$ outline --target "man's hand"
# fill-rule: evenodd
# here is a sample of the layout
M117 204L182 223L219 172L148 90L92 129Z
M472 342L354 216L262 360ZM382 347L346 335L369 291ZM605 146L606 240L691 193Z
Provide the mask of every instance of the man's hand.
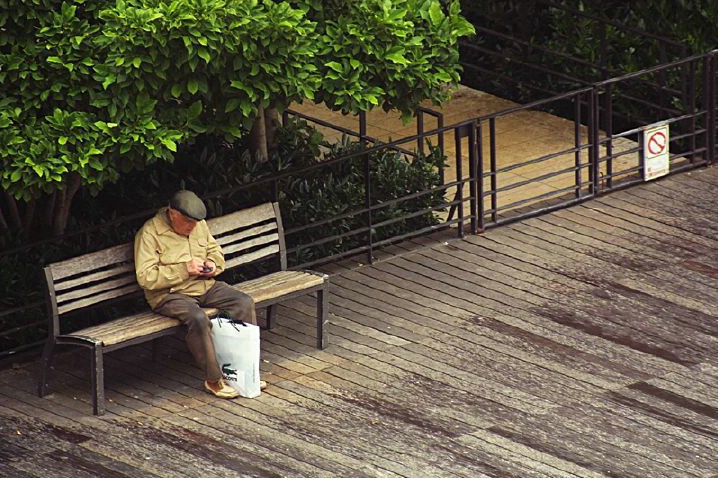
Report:
M213 261L208 259L203 261L195 258L190 261L186 262L187 270L190 276L194 276L211 277L215 275L217 267Z
M195 276L206 275L203 271L205 267L204 261L200 259L194 258L186 263L187 270L190 276Z
M211 260L208 259L204 261L202 269L202 275L206 276L207 277L211 277L215 275L217 267L215 263Z

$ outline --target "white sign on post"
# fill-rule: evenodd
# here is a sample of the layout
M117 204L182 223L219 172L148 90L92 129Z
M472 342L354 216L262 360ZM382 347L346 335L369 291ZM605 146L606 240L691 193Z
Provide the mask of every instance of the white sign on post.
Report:
M644 164L644 180L648 181L668 174L670 154L669 149L669 128L667 124L660 123L649 127L644 132L643 142Z

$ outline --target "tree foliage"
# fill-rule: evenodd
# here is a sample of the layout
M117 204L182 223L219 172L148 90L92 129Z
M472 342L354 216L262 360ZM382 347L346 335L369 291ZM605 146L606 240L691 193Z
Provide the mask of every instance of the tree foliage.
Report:
M459 56L457 45L459 38L473 34L474 29L460 14L459 1L446 2L448 7L443 8L440 2L432 0L369 1L336 0L327 2L309 1L315 9L312 14L319 27L318 62L323 81L316 98L336 110L351 113L367 110L379 105L386 110L398 109L405 117L410 117L420 102L429 99L438 104L447 97L446 85L456 84L460 81Z
M172 161L178 148L191 143L198 135L217 135L233 140L245 135L259 119L264 126L265 112L281 110L294 101L315 100L347 113L367 110L379 105L387 109L399 109L407 118L422 100L440 101L447 96L446 86L459 81L457 39L472 33L474 28L461 16L458 0L309 0L287 1L261 0L117 0L113 2L88 2L84 0L0 0L0 131L0 180L5 198L0 211L0 230L7 231L12 227L60 234L66 225L72 199L80 187L96 192L128 171L159 161Z

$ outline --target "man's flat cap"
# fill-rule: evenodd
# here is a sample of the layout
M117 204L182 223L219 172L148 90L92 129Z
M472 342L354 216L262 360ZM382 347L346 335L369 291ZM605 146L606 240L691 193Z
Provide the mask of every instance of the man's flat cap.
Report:
M188 190L179 190L170 198L169 206L173 209L177 210L187 217L197 221L205 219L207 212L205 205L201 199L194 193Z

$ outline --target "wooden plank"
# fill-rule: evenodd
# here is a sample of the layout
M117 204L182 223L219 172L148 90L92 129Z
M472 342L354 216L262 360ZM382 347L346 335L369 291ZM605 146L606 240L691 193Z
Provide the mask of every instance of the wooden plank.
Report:
M55 279L55 291L61 291L82 286L99 281L106 281L102 283L109 283L104 279L118 277L126 275L132 280L136 281L135 276L135 269L133 263L117 265L115 262L101 262L97 261L90 264L91 269L83 270L79 277L73 279L61 280ZM111 265L113 266L110 270L104 268ZM122 279L125 282L129 279Z
M57 281L73 275L83 274L88 270L94 270L97 264L109 264L127 262L132 262L133 258L133 253L132 244L127 243L108 248L100 251L90 253L55 263L49 266L52 272L55 281Z
M131 339L148 335L165 330L178 327L181 323L176 319L166 317L149 312L145 312L129 317L125 317L75 331L68 336L87 337L91 337L100 341L106 346L120 343Z
M220 234L228 230L248 226L275 218L275 212L272 203L264 203L259 205L237 211L210 219L207 222L212 234Z
M282 272L271 273L258 278L242 282L234 285L234 287L251 296L257 303L277 298L289 294L320 286L325 282L324 278L320 276L306 272L298 271L280 271Z
M238 242L236 241L231 242L227 241L218 241L222 247L223 253L228 256L255 248L259 246L271 245L268 247L264 247L264 255L270 255L275 254L279 251L279 247L277 243L279 237L276 233L271 235L265 235L243 240Z
M89 297L84 296L84 294L77 294L82 298L74 301L58 304L58 314L64 314L71 311L98 304L104 301L120 298L138 292L140 287L135 283L130 283L127 285L118 289L114 289Z

